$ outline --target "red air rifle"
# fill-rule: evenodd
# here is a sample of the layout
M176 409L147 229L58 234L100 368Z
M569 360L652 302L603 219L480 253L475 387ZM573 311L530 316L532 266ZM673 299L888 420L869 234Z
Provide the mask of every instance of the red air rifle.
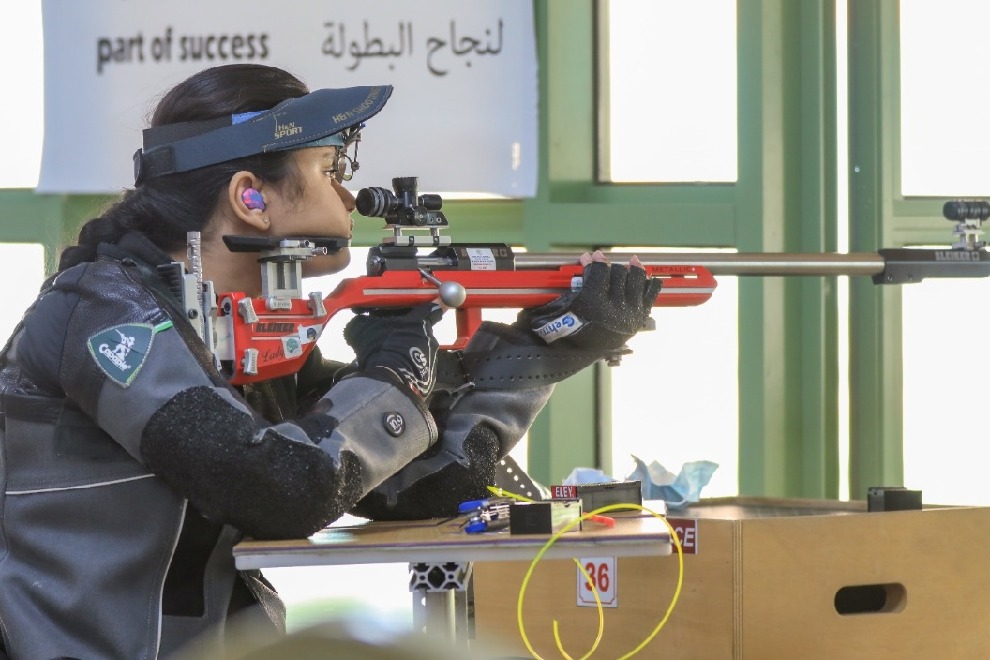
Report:
M348 245L346 239L223 237L230 250L258 252L262 271L262 296L253 298L239 292L222 292L214 296L211 282L202 282L198 234L190 234L188 255L192 273L184 275L183 298L187 313L232 383L238 385L296 373L300 368L330 319L342 309L407 308L438 298L456 313L457 339L449 348L462 348L480 325L484 308L527 308L541 305L581 285L582 268L574 256L516 254L505 244L455 244L440 232L448 223L440 210L442 202L438 195L417 195L415 177L393 179L396 195L383 188L362 188L357 197L357 209L364 216L383 217L393 234L368 252L367 275L345 279L325 298L318 292L302 298L302 261ZM717 284L709 269L689 263L657 263L643 260L649 276L662 279L662 288L653 306L697 306L709 300ZM429 253L420 255L420 248L429 246ZM531 265L536 256L540 265Z

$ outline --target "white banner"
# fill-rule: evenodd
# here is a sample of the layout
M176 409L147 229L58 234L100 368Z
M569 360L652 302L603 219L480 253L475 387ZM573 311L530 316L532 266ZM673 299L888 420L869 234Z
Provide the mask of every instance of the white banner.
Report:
M349 187L390 186L393 176L419 176L421 192L474 192L526 198L535 194L537 159L537 62L531 0L366 0L348 3L193 0L150 2L127 0L44 0L45 84L45 135L39 191L66 193L117 193L133 184L132 154L141 146L141 133L161 93L200 69L228 63L257 62L281 67L300 77L310 88L392 84L396 89L382 113L369 121L360 146L361 169Z

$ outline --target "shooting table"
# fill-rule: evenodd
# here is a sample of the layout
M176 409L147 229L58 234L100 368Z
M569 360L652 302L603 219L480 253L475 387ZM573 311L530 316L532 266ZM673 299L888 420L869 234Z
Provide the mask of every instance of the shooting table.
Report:
M241 570L283 567L321 566L409 562L414 625L428 633L444 635L457 645L467 645L470 626L469 607L473 562L496 561L531 562L549 538L549 534L512 535L506 530L471 535L462 531L463 518L397 522L372 522L343 526L331 526L306 539L275 541L244 540L233 549L236 567ZM583 529L564 533L544 555L545 560L591 556L664 556L672 553L671 536L665 524L651 515L636 511L611 514L617 521L613 528L585 521Z

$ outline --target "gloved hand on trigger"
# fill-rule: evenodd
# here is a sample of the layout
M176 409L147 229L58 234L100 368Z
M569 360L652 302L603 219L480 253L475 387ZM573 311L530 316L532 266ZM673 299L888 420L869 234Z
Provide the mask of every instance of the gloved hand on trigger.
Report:
M382 368L389 370L409 385L412 390L424 398L430 394L436 382L436 363L439 345L433 334L433 326L442 318L443 308L435 302L429 302L400 314L390 312L358 314L344 328L344 340L354 349L358 367L363 370Z
M649 277L634 256L628 266L608 263L600 251L593 255L584 259L583 287L579 290L566 293L547 304L538 308L521 310L518 319L550 345L559 341L561 345L588 350L615 350L620 348L649 322L653 304L661 288L661 279Z

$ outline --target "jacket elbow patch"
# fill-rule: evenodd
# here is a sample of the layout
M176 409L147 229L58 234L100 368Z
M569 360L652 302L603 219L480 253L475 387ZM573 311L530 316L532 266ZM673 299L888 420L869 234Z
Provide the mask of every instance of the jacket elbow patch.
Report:
M317 445L292 440L272 429L263 429L247 414L232 407L210 387L196 387L179 393L153 415L146 426L141 440L140 451L149 468L191 501L208 517L230 524L257 538L285 538L307 536L344 513L359 495L349 493L348 482L360 483L360 465L342 464L338 467Z

